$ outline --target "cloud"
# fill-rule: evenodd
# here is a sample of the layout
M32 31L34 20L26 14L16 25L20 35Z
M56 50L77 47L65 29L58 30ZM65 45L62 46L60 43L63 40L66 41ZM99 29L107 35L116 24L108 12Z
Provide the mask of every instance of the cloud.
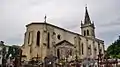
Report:
M109 21L109 23L105 23L99 26L105 27L108 26L108 27L115 26L120 26L120 17L119 17L114 20Z
M80 21L84 19L84 9L86 3L88 7L88 10L91 20L95 22L96 29L96 33L97 37L104 39L106 43L111 43L111 38L116 37L117 34L114 33L119 33L118 29L119 27L119 23L120 7L119 0L0 0L0 30L2 31L0 35L0 40L4 40L8 44L22 44L24 39L25 25L34 21L44 21L44 16L46 13L48 23L50 23L61 27L75 32L80 33ZM111 34L112 35L107 35L107 34ZM112 37L109 36L113 35L112 36Z

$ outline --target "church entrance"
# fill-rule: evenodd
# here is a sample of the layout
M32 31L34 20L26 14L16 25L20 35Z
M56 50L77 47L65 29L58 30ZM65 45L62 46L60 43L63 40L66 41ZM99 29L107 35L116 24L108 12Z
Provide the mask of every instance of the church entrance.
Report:
M67 47L59 47L57 50L57 55L58 59L69 58L67 57L72 56L72 50L74 49Z
M63 59L68 58L68 57L73 55L74 47L74 45L69 42L65 40L63 41L62 41L57 44L56 45L56 55L58 58L59 59Z

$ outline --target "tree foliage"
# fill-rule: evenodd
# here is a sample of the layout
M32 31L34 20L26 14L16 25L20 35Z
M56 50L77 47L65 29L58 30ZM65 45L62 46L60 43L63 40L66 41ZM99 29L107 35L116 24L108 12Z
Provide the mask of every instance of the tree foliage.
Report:
M112 58L119 58L120 60L120 37L119 35L119 39L118 39L111 44L107 49L107 51L108 55Z
M20 50L18 46L9 46L8 52L6 56L7 60L11 54L11 58L14 58L18 56L19 52L19 50Z

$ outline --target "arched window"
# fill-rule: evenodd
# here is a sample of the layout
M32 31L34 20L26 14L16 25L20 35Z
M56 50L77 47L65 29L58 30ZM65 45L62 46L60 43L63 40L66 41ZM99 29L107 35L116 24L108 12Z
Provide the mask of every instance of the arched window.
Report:
M48 33L48 38L47 36L48 42L47 40L48 44L47 42L47 48L50 48L50 33Z
M40 44L40 31L37 32L37 36L36 45L39 46Z
M79 46L79 56L81 53L80 47L81 49L80 43Z
M83 44L84 43L81 44L82 48L82 56L84 53L83 48L84 50Z
M97 50L95 46L94 51L95 56L97 54Z
M60 57L60 52L58 48L57 50L57 54L58 60Z
M93 37L94 35L94 31L93 29L91 33L92 35Z
M86 36L86 31L84 29L84 36Z
M89 30L87 30L87 36L89 36Z
M30 42L30 31L28 34L28 45Z
M91 45L88 46L88 51L89 55L92 55L91 49Z

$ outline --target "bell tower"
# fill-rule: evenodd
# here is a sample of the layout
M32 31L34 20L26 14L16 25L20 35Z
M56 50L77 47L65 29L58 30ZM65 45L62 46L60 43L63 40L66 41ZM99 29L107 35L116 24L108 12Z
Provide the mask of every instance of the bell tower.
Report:
M91 22L88 12L87 7L85 7L85 17L83 23L81 20L81 33L83 36L95 38L95 31L94 22L91 23Z

